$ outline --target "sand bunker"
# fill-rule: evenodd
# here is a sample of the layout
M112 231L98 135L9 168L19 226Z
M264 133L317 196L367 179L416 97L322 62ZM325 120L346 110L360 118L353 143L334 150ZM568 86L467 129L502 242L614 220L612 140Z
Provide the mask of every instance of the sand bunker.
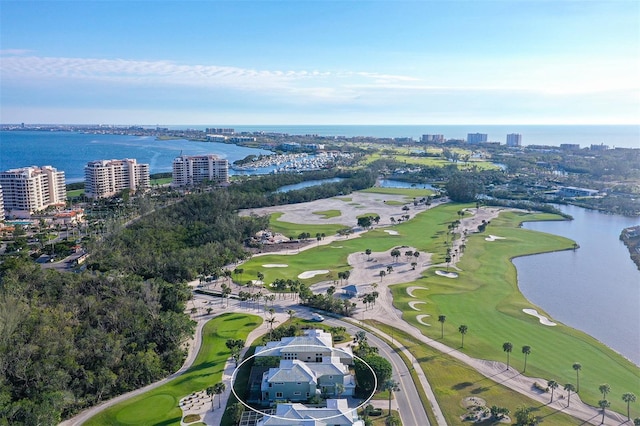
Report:
M384 230L384 232L388 233L390 235L399 235L398 231L392 230Z
M423 322L423 319L428 317L431 315L424 314L422 315L418 315L416 318L416 320L421 324L430 327L431 325L427 323Z
M538 318L540 323L547 326L556 326L557 324L551 321L546 317L541 315L534 309L523 309L523 312L529 315L530 315L534 316Z
M251 280L252 285L256 286L263 285L264 285L264 282L261 280Z
M437 275L449 278L457 278L458 276L458 274L454 272L443 271L441 270L436 270L435 272Z
M418 311L421 309L414 307L418 304L426 304L426 302L422 301L411 301L409 302L408 303L409 307L414 310Z
M262 267L267 268L285 268L289 266L286 264L263 264Z
M329 273L329 270L314 270L312 271L306 271L298 275L299 280L300 279L305 279L312 278L317 275L325 274Z
M487 237L485 237L485 240L488 241L493 241L505 239L505 237L493 236L495 235L490 235Z
M416 297L413 293L414 290L422 289L424 290L428 290L428 288L419 286L412 286L406 289L407 293L410 297Z

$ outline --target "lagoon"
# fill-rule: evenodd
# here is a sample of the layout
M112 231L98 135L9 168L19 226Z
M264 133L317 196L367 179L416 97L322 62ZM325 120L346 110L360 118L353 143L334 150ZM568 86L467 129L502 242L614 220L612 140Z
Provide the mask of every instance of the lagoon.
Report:
M573 206L556 206L564 212L573 216L574 220L550 222L525 222L523 228L564 236L577 242L580 247L576 250L535 255L513 259L518 273L518 283L520 290L527 299L547 312L554 320L583 331L625 356L636 364L640 366L640 272L630 258L629 252L619 237L623 228L640 224L640 219L602 213Z

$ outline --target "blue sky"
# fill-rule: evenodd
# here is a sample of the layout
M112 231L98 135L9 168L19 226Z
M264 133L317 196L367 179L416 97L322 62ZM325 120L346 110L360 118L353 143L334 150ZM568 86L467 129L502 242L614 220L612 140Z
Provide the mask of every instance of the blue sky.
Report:
M300 0L288 1L153 1L58 1L0 0L0 123L219 124L639 124L640 120L640 4L637 0L592 0L359 1Z

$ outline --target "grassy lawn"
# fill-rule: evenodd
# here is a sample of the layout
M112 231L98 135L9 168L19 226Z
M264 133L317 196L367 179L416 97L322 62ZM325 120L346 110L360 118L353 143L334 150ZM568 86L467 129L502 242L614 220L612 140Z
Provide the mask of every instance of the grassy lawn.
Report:
M372 193L376 193L388 195L403 195L408 198L407 202L411 201L415 198L420 198L433 195L433 191L428 189L412 188L393 188L373 187L360 191L363 192Z
M312 212L312 214L322 216L323 219L333 218L334 217L338 217L342 214L340 210L327 210L325 211L320 211Z
M429 289L415 293L419 298L412 298L406 293L407 284L393 286L392 291L395 305L404 312L403 318L432 339L437 339L454 348L459 348L462 340L457 328L463 324L468 326L464 352L476 358L507 361L501 345L505 342L512 342L511 365L522 372L524 359L520 349L525 345L531 346L532 354L528 357L527 375L555 380L562 385L566 383L576 384L576 374L572 367L574 362L581 362L580 392L582 400L595 406L601 397L598 388L601 383L610 383L612 390L608 397L614 410L626 413L626 406L620 398L624 392L637 392L640 381L640 370L628 361L586 334L561 324L551 328L540 324L537 318L524 314L522 308L535 308L518 292L516 270L510 259L517 256L572 247L572 242L561 237L518 228L518 224L528 216L515 213L503 213L499 218L492 221L485 234L474 234L468 240L464 256L458 265L461 269L458 279L450 279L436 275L434 270L429 270L417 284ZM431 328L417 322L417 315L428 314ZM427 302L417 305L421 311L412 310L407 304L414 299ZM441 326L437 321L438 315L445 315L444 339L441 339ZM484 237L489 233L506 238L491 242L485 241Z
M169 184L174 180L170 177L166 178L154 179L150 180L150 183L153 187L153 185L164 185Z
M543 418L546 423L561 426L582 424L583 422L524 396L481 375L463 363L418 341L403 331L393 328L394 339L407 348L419 362L422 369L427 377L448 424L453 425L469 424L469 422L463 422L460 417L464 415L466 411L461 404L464 398L473 396L483 398L486 402L488 407L495 405L508 408L513 414L518 407L523 405L534 409L533 414ZM375 327L388 334L392 334L392 328L377 321L367 321ZM490 423L481 423L485 425Z
M292 236L296 237L302 233L307 232L313 237L318 233L322 234L323 233L327 236L334 235L341 229L345 228L345 225L335 224L318 225L314 224L298 224L280 221L279 218L285 213L277 212L271 214L270 217L269 227L273 232L282 234L282 235L290 237Z
M70 198L78 197L84 193L86 191L83 189L75 189L77 190L73 190L67 191L67 197Z
M122 402L98 414L84 424L89 425L135 425L146 424L179 425L182 417L182 412L178 405L179 399L195 391L199 391L220 381L225 364L230 355L230 351L226 348L225 343L227 339L245 339L251 330L259 326L262 322L261 317L245 314L225 314L208 322L203 329L203 344L191 368L181 376L155 389Z
M436 275L434 269L429 270L416 282L394 286L392 290L396 306L404 312L404 319L421 329L425 335L435 339L440 339L440 328L435 317L446 315L444 343L455 348L460 347L459 325L468 325L464 351L474 357L506 362L506 356L502 349L502 343L512 342L511 365L519 370L523 368L522 346L531 345L532 352L528 359L527 374L559 382L576 384L576 375L572 367L574 362L581 362L580 387L582 400L595 406L601 397L598 388L601 383L610 383L612 391L608 396L614 410L626 414L626 405L620 398L624 392L639 392L640 369L588 335L561 324L555 327L542 326L536 318L523 313L522 308L534 308L544 315L543 311L527 301L518 290L516 270L510 260L516 256L573 248L573 242L565 238L519 228L519 223L529 220L559 220L556 215L503 212L499 218L492 220L485 233L471 235L467 240L465 254L458 265L461 269L458 279L450 279ZM411 220L392 227L400 234L391 238L379 228L356 239L336 241L330 245L311 249L293 256L271 255L252 259L244 265L246 279L255 279L257 271L264 273L266 282L272 282L275 278L294 279L303 271L326 269L329 273L300 281L308 285L327 279L337 279L337 272L349 270L346 260L350 253L363 252L368 248L376 252L403 245L411 246L422 252L432 253L432 263L444 263L447 225L457 218L457 211L472 205L446 204L421 213ZM418 305L422 311L412 310L407 303L412 300L405 291L409 285L423 285L430 290L415 293L428 304ZM435 326L427 327L417 322L416 315L430 314L429 322L436 322ZM287 263L287 268L262 268L266 263ZM506 239L489 242L483 239L488 234L500 236Z

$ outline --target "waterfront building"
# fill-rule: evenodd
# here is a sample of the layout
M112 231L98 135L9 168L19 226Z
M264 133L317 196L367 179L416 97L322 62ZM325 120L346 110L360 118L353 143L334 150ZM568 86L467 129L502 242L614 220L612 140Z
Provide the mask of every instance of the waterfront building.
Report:
M149 164L140 164L134 159L123 159L121 160L100 160L89 162L85 167L85 196L96 199L112 197L119 194L125 190L129 190L133 193L150 187Z
M469 133L467 136L467 143L474 144L487 142L488 138L488 134L478 133Z
M506 145L509 147L520 147L522 142L522 136L521 134L511 133L512 134L507 134L506 141Z
M421 142L426 143L444 143L445 141L444 135L440 134L423 134L421 138Z
M187 156L185 155L175 158L173 162L173 179L172 186L181 187L198 185L207 181L223 184L229 183L228 161L212 154L207 155Z
M564 144L560 144L560 149L567 150L578 150L580 149L580 145L578 144L562 143Z
M56 206L56 207L65 206L66 200L65 173L50 166L39 167L35 166L8 170L0 173L0 184L2 188L4 208L12 216L23 218L28 218L32 215L49 207Z
M3 195L2 186L0 186L0 222L3 222L5 219L4 206Z

